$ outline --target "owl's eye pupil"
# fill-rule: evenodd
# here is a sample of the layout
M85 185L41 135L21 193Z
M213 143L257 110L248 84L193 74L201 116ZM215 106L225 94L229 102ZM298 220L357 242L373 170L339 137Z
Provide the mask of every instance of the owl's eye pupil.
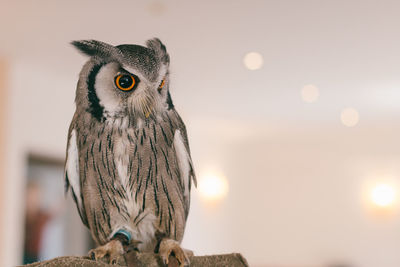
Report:
M132 90L136 82L134 77L131 75L123 74L119 74L115 79L115 83L117 87L121 90L126 91Z
M131 86L133 82L132 78L130 76L126 75L125 75L120 78L119 83L122 88L127 88Z

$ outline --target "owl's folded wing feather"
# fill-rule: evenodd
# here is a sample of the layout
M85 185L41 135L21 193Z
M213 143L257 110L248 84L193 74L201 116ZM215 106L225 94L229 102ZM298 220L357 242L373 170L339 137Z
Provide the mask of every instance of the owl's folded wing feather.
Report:
M83 223L88 226L87 218L84 209L82 201L81 185L80 181L79 168L79 155L77 143L77 132L72 126L69 131L69 137L68 141L65 168L65 187L66 193L71 187L72 196L77 206L79 214Z
M190 193L192 182L197 186L197 182L192 161L190 154L190 152L186 130L185 126L178 114L177 115L178 122L178 126L175 132L174 139L174 146L176 153L177 160L180 172L181 182L184 188L185 211L187 216L189 211L190 199Z

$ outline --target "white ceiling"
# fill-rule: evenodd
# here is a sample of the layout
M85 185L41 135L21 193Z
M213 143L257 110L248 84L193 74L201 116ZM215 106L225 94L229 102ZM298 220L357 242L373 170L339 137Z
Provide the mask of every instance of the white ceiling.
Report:
M281 123L339 121L340 110L349 106L359 110L362 121L371 120L396 119L400 117L400 34L400 2L396 1L233 1L150 1L2 1L0 11L1 53L9 58L44 66L53 75L58 75L75 82L77 74L84 60L68 43L72 40L94 38L114 44L127 43L143 43L149 38L156 36L162 39L171 54L173 82L172 94L178 109L192 116L228 117ZM243 56L250 51L257 51L263 55L265 64L261 70L251 71L245 69L242 63ZM307 84L314 84L320 89L320 98L315 104L302 103L300 89Z

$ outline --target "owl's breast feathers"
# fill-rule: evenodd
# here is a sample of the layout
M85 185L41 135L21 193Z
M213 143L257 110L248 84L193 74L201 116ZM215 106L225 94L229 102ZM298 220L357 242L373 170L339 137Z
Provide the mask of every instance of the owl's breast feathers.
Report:
M73 195L83 222L90 228L93 236L100 244L106 242L118 227L123 227L132 232L134 238L145 243L154 238L154 231L159 230L168 236L178 241L182 239L190 202L190 191L192 180L196 183L184 124L176 111L172 109L165 113L161 121L146 120L140 128L132 127L121 128L122 123L119 118L114 121L101 123L96 120L88 122L74 117L70 127L67 153L66 170L66 184L71 186Z

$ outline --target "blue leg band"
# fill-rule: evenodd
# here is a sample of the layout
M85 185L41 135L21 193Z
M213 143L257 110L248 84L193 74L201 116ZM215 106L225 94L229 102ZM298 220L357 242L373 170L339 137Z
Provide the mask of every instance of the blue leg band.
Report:
M119 234L124 235L128 240L128 242L130 242L132 237L130 232L127 231L123 229L121 229L117 231L114 235L114 237Z

